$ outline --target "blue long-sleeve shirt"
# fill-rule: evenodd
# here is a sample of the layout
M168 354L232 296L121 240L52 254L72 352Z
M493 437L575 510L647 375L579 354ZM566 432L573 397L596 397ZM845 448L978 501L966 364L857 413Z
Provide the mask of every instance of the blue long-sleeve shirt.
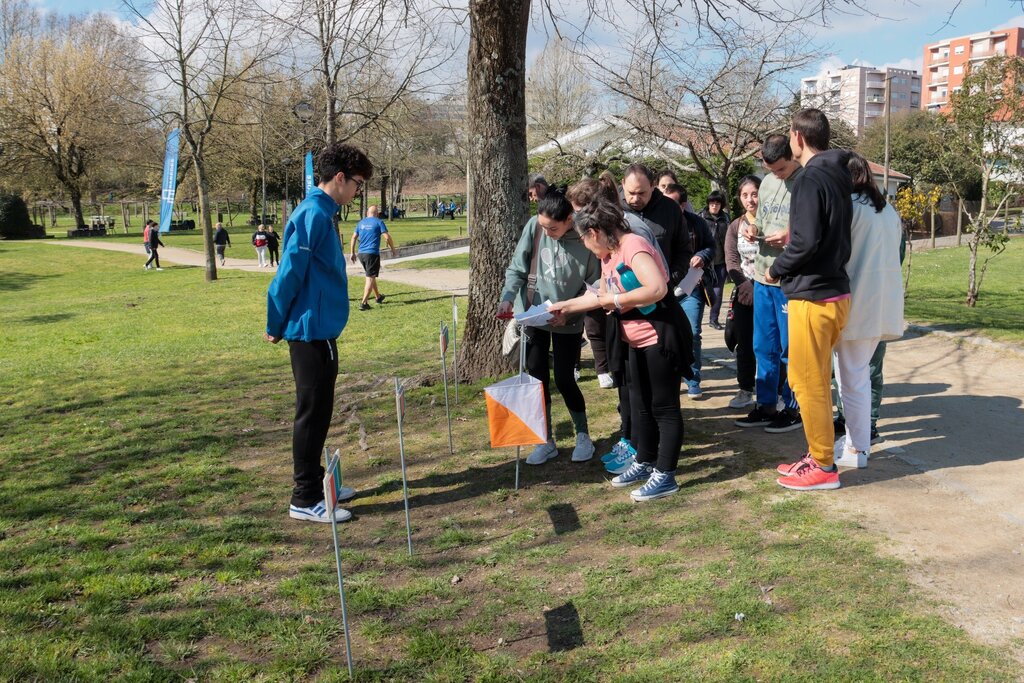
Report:
M324 190L315 187L291 214L283 236L283 248L277 273L270 285L267 296L267 335L291 341L308 341L334 339L340 335L348 320L349 308L346 268L342 246L331 219L340 207Z

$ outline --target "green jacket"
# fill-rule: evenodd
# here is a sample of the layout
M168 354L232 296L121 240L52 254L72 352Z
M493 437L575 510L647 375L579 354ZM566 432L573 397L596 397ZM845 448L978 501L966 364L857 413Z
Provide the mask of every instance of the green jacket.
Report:
M757 216L758 236L764 236L789 229L790 201L792 185L804 170L800 168L784 181L770 172L763 178L758 193L759 202ZM782 250L768 245L762 240L758 242L759 250L754 262L755 280L766 285L764 276L768 268L772 266Z
M558 302L574 298L584 293L586 283L594 284L600 277L600 264L595 255L585 247L575 230L571 229L557 240L551 238L537 225L537 218L533 216L523 229L510 264L507 269L501 301L514 301L514 312L519 313L533 305L542 303L547 300ZM536 230L541 230L536 273L537 281L533 302L526 302L527 284L533 253L534 236ZM583 328L583 314L567 316L565 325L556 327L546 326L540 328L555 333L580 333Z

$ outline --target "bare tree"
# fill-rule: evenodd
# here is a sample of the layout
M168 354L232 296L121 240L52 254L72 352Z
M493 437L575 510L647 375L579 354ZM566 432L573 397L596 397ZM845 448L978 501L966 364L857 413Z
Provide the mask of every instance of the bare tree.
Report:
M469 304L460 364L469 379L502 374L511 369L513 362L500 354L501 323L494 316L494 311L518 234L528 217L525 193L527 177L525 95L525 56L530 0L469 0L469 12L471 27L468 66L467 110L469 126L470 244L470 273Z
M630 106L624 117L641 131L653 137L661 137L684 145L690 153L687 163L728 194L730 173L738 163L753 156L766 135L788 126L788 111L794 95L784 82L795 71L806 68L814 58L807 50L808 43L798 25L788 24L752 29L727 20L711 30L703 26L696 40L683 40L671 26L681 20L675 12L655 16L638 30L624 67L604 66L603 75L610 88L624 98Z
M553 38L538 55L528 70L526 85L526 103L528 126L528 143L534 145L544 141L553 140L585 123L588 116L592 116L596 102L595 90L579 55L574 52L568 40L564 38Z
M435 27L436 10L421 0L296 0L282 11L284 23L295 28L298 54L306 53L308 44L314 47L311 58L315 80L318 87L325 143L355 138L368 129L373 129L404 96L423 87L422 81L444 64L453 51L453 45Z
M470 298L460 365L471 379L507 372L511 364L500 356L501 325L494 319L493 311L503 283L503 269L510 259L516 237L527 216L526 183L525 89L525 47L531 7L531 0L469 0L470 42L468 61L468 102L471 251ZM592 21L615 21L625 7L647 13L667 7L688 8L692 11L685 21L688 25L708 25L708 19L719 21L740 11L766 19L766 23L786 24L812 16L825 19L840 11L863 13L860 0L813 0L795 9L786 9L786 4L765 0L588 0L587 21L575 30L585 34ZM564 24L563 4L552 0L540 0L538 9L557 29ZM742 148L742 140L730 148Z
M178 126L193 168L206 254L206 280L217 280L216 260L214 256L207 161L207 147L211 133L221 122L219 114L226 102L241 96L246 84L261 82L266 76L267 68L281 52L283 41L279 23L269 22L259 5L250 0L160 0L144 5L133 0L126 0L125 5L135 18L139 44L143 52L142 58L157 85L153 107L155 116L166 124Z
M108 161L122 138L121 133L130 114L122 95L139 89L137 73L131 60L128 42L115 25L104 17L98 15L85 20L72 19L64 23L53 23L38 32L14 31L8 34L0 68L0 137L4 152L0 159L4 168L17 175L17 182L24 187L26 179L35 177L41 182L56 182L70 197L77 225L84 226L82 200L87 175L93 166ZM32 23L31 17L22 17L22 22Z

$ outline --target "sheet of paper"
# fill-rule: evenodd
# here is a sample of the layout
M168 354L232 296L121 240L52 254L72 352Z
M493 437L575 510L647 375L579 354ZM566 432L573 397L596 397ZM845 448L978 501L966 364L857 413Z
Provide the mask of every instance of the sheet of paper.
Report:
M542 326L547 324L553 316L547 311L551 305L551 301L547 299L544 303L533 306L521 313L516 315L515 318L521 325L528 326Z
M703 269L690 267L688 271L675 290L677 294L680 293L688 295L693 291L703 274Z

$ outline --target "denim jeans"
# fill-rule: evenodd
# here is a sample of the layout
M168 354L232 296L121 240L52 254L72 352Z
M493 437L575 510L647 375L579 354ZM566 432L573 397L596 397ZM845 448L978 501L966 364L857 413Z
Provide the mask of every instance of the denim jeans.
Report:
M779 396L780 373L784 364L788 364L789 333L788 312L788 301L780 287L765 285L759 282L754 282L754 322L753 347L756 360L756 372L755 383L757 404L774 408ZM798 409L797 401L787 382L782 387L782 397L787 408Z
M699 287L692 293L680 299L680 305L690 325L693 339L693 353L694 361L692 366L693 380L686 380L688 387L699 387L701 379L701 351L702 347L701 332L701 323L705 305L705 301Z

